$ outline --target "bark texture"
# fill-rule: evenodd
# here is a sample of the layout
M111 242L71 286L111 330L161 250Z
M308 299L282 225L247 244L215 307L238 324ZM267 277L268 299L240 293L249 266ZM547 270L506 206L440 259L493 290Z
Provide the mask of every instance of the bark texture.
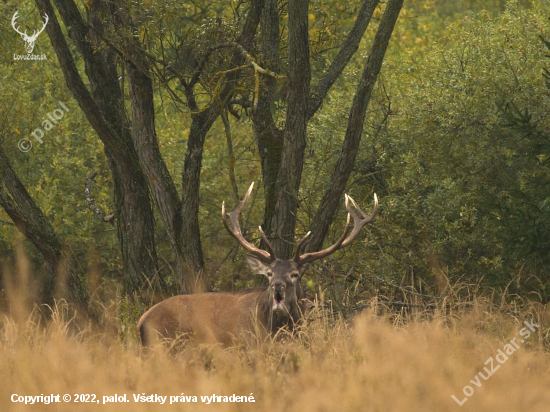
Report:
M308 2L300 0L290 0L288 6L289 10L288 37L288 53L289 67L288 80L289 90L286 122L280 168L277 180L275 211L272 220L273 240L272 244L279 259L289 259L292 255L294 244L294 231L298 201L298 191L300 186L307 135L308 107L308 101L311 77L309 56L308 15Z
M280 167L283 144L283 137L284 131L278 129L275 123L271 107L275 92L276 80L273 76L262 76L258 101L251 114L254 134L257 141L261 165L265 201L264 216L262 226L265 233L270 237L272 232L271 224L276 202L276 187L278 174ZM276 73L280 71L280 53L279 14L276 0L265 0L261 19L262 33L261 51L262 55L262 66Z

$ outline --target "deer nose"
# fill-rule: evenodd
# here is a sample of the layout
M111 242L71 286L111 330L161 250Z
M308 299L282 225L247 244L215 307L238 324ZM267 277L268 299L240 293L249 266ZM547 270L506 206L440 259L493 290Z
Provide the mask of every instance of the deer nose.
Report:
M285 290L286 286L284 282L277 282L273 284L272 287L273 288L275 292L281 292Z

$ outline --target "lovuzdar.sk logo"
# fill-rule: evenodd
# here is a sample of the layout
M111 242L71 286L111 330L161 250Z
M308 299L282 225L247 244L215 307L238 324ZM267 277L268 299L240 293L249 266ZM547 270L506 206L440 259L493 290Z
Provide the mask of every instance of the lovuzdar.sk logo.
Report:
M46 54L36 55L32 54L36 41L38 37L44 30L49 20L48 15L45 13L43 17L44 21L43 26L40 30L34 30L33 35L28 35L26 30L22 33L15 23L18 17L18 11L16 11L13 16L11 21L13 29L22 37L25 43L25 47L28 55L20 55L14 54L14 60L46 60Z

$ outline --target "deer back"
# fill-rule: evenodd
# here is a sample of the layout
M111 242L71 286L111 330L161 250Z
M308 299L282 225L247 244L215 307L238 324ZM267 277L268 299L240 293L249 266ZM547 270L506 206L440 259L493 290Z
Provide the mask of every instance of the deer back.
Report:
M256 288L237 293L205 293L174 296L159 303L150 308L141 318L138 324L142 345L148 346L158 343L161 339L166 338L188 337L204 343L221 343L228 346L237 341L244 341L255 331L267 333L268 324L267 313L262 313L261 308L265 308L265 298L267 291L262 288Z

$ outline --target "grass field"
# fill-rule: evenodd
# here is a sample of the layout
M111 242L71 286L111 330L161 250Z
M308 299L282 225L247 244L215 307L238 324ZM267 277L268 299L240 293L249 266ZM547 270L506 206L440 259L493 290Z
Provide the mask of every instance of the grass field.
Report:
M467 303L454 297L430 309L414 305L406 311L390 309L376 298L352 319L344 320L326 309L314 308L308 316L309 320L296 334L246 347L223 348L215 346L199 346L185 342L167 342L172 348L160 347L143 354L133 322L123 321L120 299L117 307L103 306L103 326L93 326L75 315L65 301L59 300L54 307L36 306L21 286L29 274L29 266L22 264L15 282L10 282L5 269L3 294L6 312L0 315L0 411L140 411L144 410L221 411L423 411L548 411L550 403L550 327L550 313L546 307L536 303L504 304L502 298L469 298Z
M237 411L246 410L287 411L548 411L550 403L550 363L545 347L548 337L548 310L533 305L521 313L507 314L479 301L465 310L444 313L435 311L402 316L394 314L383 315L367 310L350 322L319 314L293 338L280 342L261 343L251 348L184 347L174 354L158 349L146 355L141 354L136 338L121 342L117 334L90 328L78 329L76 320L70 320L68 307L61 302L51 310L51 320L44 322L37 309L18 321L7 315L2 316L0 348L0 410L5 411L31 410L80 411L142 410ZM24 404L24 396L59 395L59 402ZM249 397L252 393L255 403L230 402L232 395ZM136 395L157 395L156 402L135 402ZM504 359L498 351L511 351L513 339L518 347ZM534 331L526 338L524 321L528 321ZM114 400L115 393L121 402L103 404L104 396ZM74 402L76 394L91 395L78 398L95 402ZM468 397L461 407L451 396L463 403L465 385ZM493 358L493 376L483 370L492 371L488 358ZM62 401L65 394L71 395L71 402ZM488 379L479 378L479 371Z

